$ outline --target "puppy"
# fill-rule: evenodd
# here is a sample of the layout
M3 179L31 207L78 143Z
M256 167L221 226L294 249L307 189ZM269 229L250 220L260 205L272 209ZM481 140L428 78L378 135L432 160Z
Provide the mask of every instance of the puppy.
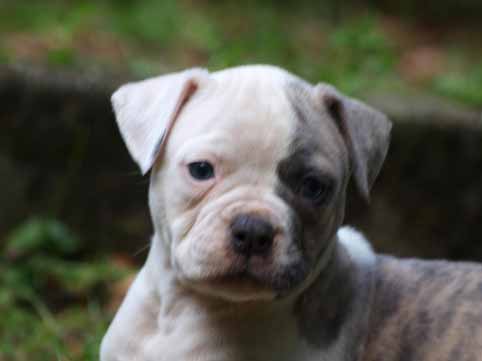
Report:
M279 68L268 66L244 66L211 73L201 69L192 69L122 86L112 97L119 129L130 153L144 174L150 170L149 206L155 231L147 260L130 289L102 342L101 361L339 361L482 360L482 267L472 264L403 260L375 255L362 235L350 228L340 228L343 220L347 185L351 176L363 197L367 198L387 152L391 125L384 115L364 104L345 96L327 84L312 85Z

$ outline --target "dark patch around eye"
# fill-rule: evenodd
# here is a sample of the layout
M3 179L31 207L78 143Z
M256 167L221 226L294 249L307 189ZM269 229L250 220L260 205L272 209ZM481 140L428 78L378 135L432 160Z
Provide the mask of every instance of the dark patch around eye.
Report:
M280 162L277 168L277 173L282 186L288 188L295 198L309 198L309 196L304 188L308 179L314 187L314 183L319 183L322 187L326 188L324 191L332 193L335 185L333 179L329 176L318 170L317 170L315 166L310 165L310 161L311 155L309 151L301 150L293 154ZM329 198L326 193L323 198L318 200L313 199L315 205L319 205Z
M328 176L324 176L309 174L302 179L299 185L298 195L313 203L314 205L321 206L330 200L331 194L333 193L334 183Z

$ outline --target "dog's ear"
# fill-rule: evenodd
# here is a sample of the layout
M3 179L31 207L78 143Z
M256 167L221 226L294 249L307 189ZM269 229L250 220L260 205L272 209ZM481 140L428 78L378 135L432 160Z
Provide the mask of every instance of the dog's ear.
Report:
M341 94L333 87L325 84L319 84L315 87L318 99L321 99L328 113L336 123L347 145L350 155L351 165L354 178L361 195L368 201L370 190L381 168L389 147L390 135L392 124L384 114L361 102L345 96Z
M180 72L174 73L124 85L114 92L111 99L120 132L132 157L138 164L143 174L147 173L164 147L168 134L181 110L190 97L197 89L202 79L207 77L208 72L203 69L194 68Z

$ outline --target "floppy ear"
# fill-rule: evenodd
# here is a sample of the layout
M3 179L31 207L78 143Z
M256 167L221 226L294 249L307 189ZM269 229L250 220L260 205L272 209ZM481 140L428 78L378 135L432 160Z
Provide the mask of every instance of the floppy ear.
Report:
M197 89L202 78L206 77L208 73L205 69L196 68L123 85L112 95L111 100L120 132L132 157L138 164L143 174L147 173L164 147L168 134L183 106Z
M346 142L350 155L352 171L355 181L360 192L365 199L369 201L369 196L370 190L381 168L389 147L390 135L392 124L384 114L361 102L345 96L341 94L334 88L328 85L322 84L317 84L316 90L323 102L328 112L337 124Z

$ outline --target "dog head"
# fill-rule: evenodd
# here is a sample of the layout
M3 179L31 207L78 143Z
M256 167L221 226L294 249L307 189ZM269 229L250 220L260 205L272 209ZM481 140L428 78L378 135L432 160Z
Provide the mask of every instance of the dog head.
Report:
M269 66L245 66L212 73L197 68L125 85L115 92L112 99L120 131L132 156L144 173L151 171L149 203L155 230L166 251L170 265L181 283L202 292L236 301L266 299L287 295L302 286L314 274L320 270L334 242L337 229L343 220L346 188L351 173L363 197L367 197L387 152L391 125L384 115L362 103L342 95L332 87L322 84L312 85L281 69Z

